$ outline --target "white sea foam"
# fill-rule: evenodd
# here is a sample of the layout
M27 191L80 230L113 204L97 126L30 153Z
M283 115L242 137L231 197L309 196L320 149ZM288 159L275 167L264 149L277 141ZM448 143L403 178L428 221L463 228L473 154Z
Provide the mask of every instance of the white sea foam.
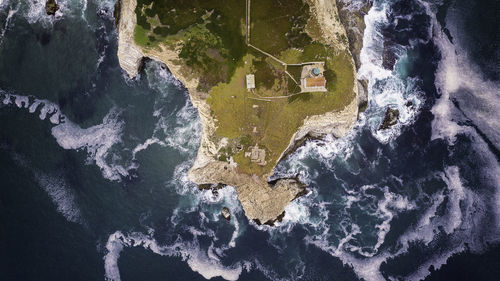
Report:
M492 199L474 192L463 184L458 167L447 167L443 173L433 175L444 182L447 188L434 194L429 198L430 204L423 206L397 194L388 192L388 188L384 188L384 196L380 199L375 199L376 207L373 211L370 206L363 211L370 213L380 221L376 224L377 242L370 251L350 245L360 233L360 227L352 221L339 223L345 235L338 240L332 239L331 226L323 223L314 224L313 234L306 237L306 242L320 248L334 256L338 257L346 264L352 266L358 276L366 280L386 280L380 269L381 264L391 258L396 258L409 251L410 242L418 241L429 245L438 235L441 229L450 236L449 247L436 249L426 261L416 266L415 270L407 276L387 276L393 279L420 280L429 274L428 268L432 265L437 269L443 265L451 255L463 251L465 243L472 244L471 248L480 251L485 247L483 239L490 241L499 240L493 235L499 231L494 226L490 234L479 233L473 225L480 225L482 220L486 219L488 206L486 202ZM376 4L365 18L366 26L364 44L361 54L362 65L358 75L369 80L370 106L366 113L361 115L361 119L357 126L369 126L374 136L382 143L389 142L400 134L401 127L412 123L422 103L422 94L415 85L415 80L400 81L393 73L382 68L382 60L383 38L377 27L388 23L387 6ZM291 161L303 160L312 154L316 157L322 153L326 156L319 158L325 166L332 168L332 158L338 155L350 155L349 151L359 150L352 142L355 136L350 139L348 134L346 145L340 140L330 141L335 145L313 142L298 150ZM444 93L434 108L436 119L433 124L433 138L440 137L453 139L458 132L470 132L470 129L458 126L453 117L458 113L452 111L453 106L449 100L450 94ZM418 209L424 210L417 224L399 236L396 248L391 250L381 248L390 229L390 222L399 211ZM397 107L401 113L399 123L390 130L381 132L377 130L385 108L389 105ZM307 202L306 206L312 206L301 210L297 203L291 205L293 217L299 220L305 219L304 225L308 225L308 219L312 221L311 210L318 206L318 202ZM362 192L348 193L345 198L347 210L358 203L366 194ZM488 153L488 167L497 172L499 164ZM499 176L490 176L493 186L499 186ZM415 105L414 109L408 109L404 104L409 100ZM330 216L328 210L319 217L326 221ZM500 214L498 207L500 203L492 201L496 213ZM496 200L500 197L500 193L496 190L491 192ZM291 164L307 170L307 164ZM478 143L484 146L481 151L488 148L482 140ZM445 204L444 214L437 210ZM438 28L433 21L435 34ZM450 50L450 54L456 55L454 50ZM442 68L447 63L442 61ZM336 214L343 217L347 214ZM360 259L359 254L366 256ZM486 173L495 175L500 173Z
M332 135L328 135L322 140L308 142L297 150L292 156L290 161L291 165L296 166L296 173L306 167L308 166L302 163L297 163L297 160L303 160L313 156L322 159L324 164L331 168L332 162L333 158L337 156L347 160L352 154L354 147L354 140L358 133L358 125L355 128L342 138L337 139Z
M50 16L46 14L45 8L46 0L34 0L30 1L26 1L23 5L29 5L22 8L24 18L31 24L39 23L46 27L51 26L54 22L62 17L68 10L68 0L61 0L57 2L59 9L54 16Z
M3 104L8 105L15 104L18 108L23 109L27 109L31 113L35 113L38 108L40 110L39 119L44 120L48 115L50 120L54 124L58 124L64 117L59 111L58 105L52 102L47 100L37 99L30 101L30 97L21 95L8 94L0 90L0 96L4 94Z
M49 196L53 202L56 206L58 212L62 214L68 221L78 223L83 223L81 212L76 202L76 197L74 193L68 186L64 179L61 177L56 177L45 174L40 172L36 172L35 175L38 182L43 189Z
M374 227L374 231L377 236L377 241L375 245L368 245L358 246L359 243L354 242L354 245L350 243L350 240L355 241L356 235L361 233L356 220L350 219L346 220L346 225L342 225L343 231L346 235L344 240L340 243L335 251L339 254L339 251L344 249L350 252L355 252L366 257L373 257L378 253L380 248L385 241L385 237L390 230L390 223L397 214L403 211L411 210L415 208L415 203L410 201L406 197L389 191L388 187L379 188L377 185L367 185L360 188L359 191L353 190L347 190L345 210L348 211L343 215L349 218L351 208L361 209L365 214L370 216L375 221L379 222ZM380 199L371 193L372 190L379 190L383 191L383 197ZM348 229L347 225L351 226Z
M108 240L106 244L106 253L104 257L105 275L105 279L108 281L120 281L121 279L119 270L118 265L118 261L120 254L123 249L123 243L121 237L124 235L120 232L115 232L109 236Z
M390 224L395 215L398 212L405 210L410 210L415 208L414 203L408 201L408 199L400 195L389 192L387 187L384 188L384 197L382 201L378 201L378 207L375 216L383 218L382 222L375 227L378 229L377 236L377 242L373 249L371 253L367 254L362 251L357 251L366 256L372 256L378 251L380 247L385 241L385 237L390 230Z
M331 135L327 136L322 140L310 141L300 148L288 159L286 168L296 173L308 169L304 160L312 157L320 160L327 168L334 168L336 156L344 160L349 159L355 150L362 152L355 144L360 132L365 128L369 128L372 134L379 142L386 144L397 138L405 127L413 123L423 103L424 94L418 87L416 78L407 78L403 80L394 72L384 68L382 56L384 47L384 40L381 28L389 23L388 13L390 9L388 3L377 2L373 6L365 17L366 28L364 32L363 45L360 55L361 66L358 72L358 78L368 80L369 106L366 112L360 114L359 119L353 129L344 137L337 139ZM384 117L387 107L396 108L400 113L397 124L385 130L378 130ZM285 173L283 167L278 166L277 172L281 174ZM361 3L350 3L356 7ZM406 106L408 102L412 102L412 106ZM314 173L314 171L308 171L304 174Z
M19 3L15 8L9 8L9 9L6 20L5 21L4 27L0 30L0 45L2 44L5 33L7 30L9 26L11 20L14 15L18 12L20 5ZM0 0L0 10L4 8L4 6L2 0ZM7 3L8 2L4 3L7 4ZM6 4L5 7L7 6Z
M131 233L126 235L118 231L109 236L106 246L107 252L104 258L105 262L105 269L106 279L117 281L121 280L118 265L118 259L124 247L142 247L160 255L174 257L181 257L190 267L193 271L197 272L205 278L209 279L220 276L226 280L237 280L244 268L242 263L236 263L230 266L223 266L218 255L212 251L203 251L196 240L189 242L185 242L179 239L173 245L160 245L152 237L152 232L147 235L140 233ZM203 235L203 232L199 232L197 235Z
M167 136L165 142L167 145L185 153L194 154L199 144L201 133L201 123L198 116L197 111L188 99L185 105L175 114L176 125L172 127L172 126L162 124L160 125L164 132Z
M16 96L15 99L15 104L16 104L18 108L28 108L29 104L29 98L26 96Z
M454 98L460 105L460 110L476 125L487 135L496 147L500 148L500 128L497 121L500 117L500 113L496 110L500 107L500 83L491 81L483 77L479 68L470 59L466 51L459 47L462 29L457 30L462 25L457 14L451 9L447 18L447 26L455 40L455 45L448 40L434 17L434 40L440 51L442 57L436 72L436 85L441 95L435 106L431 109L435 118L432 123L432 139L443 138L453 143L457 134L470 131L469 127L457 124L463 117L459 118L461 114L452 102Z
M157 110L159 119L152 137L144 141L144 143L138 144L133 150L133 158L139 152L148 148L150 145L157 144L164 147L170 147L189 155L194 155L199 144L199 140L201 135L201 124L197 115L196 110L188 100L186 103L175 115L175 124L171 125L168 121L171 117L163 117ZM166 137L161 138L157 135L160 130Z
M173 76L161 62L153 61L148 63L145 70L147 74L147 78L149 87L156 90L159 93L165 97L171 92L172 85L176 86L179 90L183 87L182 83Z
M469 55L462 45L466 44L463 30L464 22L460 12L454 10L453 5L447 13L446 25L454 40L453 44L440 28L434 16L434 40L441 53L442 57L436 72L436 84L442 96L432 111L435 117L433 124L433 138L443 138L453 142L457 134L468 129L456 124L456 115L460 115L450 100L455 99L460 105L460 110L476 125L487 135L496 147L500 148L500 127L494 120L500 118L498 110L500 106L500 83L486 79L477 65L470 60ZM427 3L427 10L432 9Z
M30 1L22 1L21 9L19 14L23 16L30 24L39 24L46 28L52 27L54 23L64 17L78 17L86 21L86 11L87 13L88 0L58 0L57 3L59 7L54 16L46 14L45 8L46 0L32 0ZM95 4L100 8L109 11L113 11L114 1L104 0L106 1L94 0Z
M154 143L163 146L168 146L188 155L193 156L196 152L199 145L201 134L201 123L196 109L188 98L183 107L178 110L173 110L166 101L171 92L181 90L182 85L161 63L153 61L147 63L145 70L147 77L149 87L154 90L156 95L153 116L157 117L158 119L153 136L143 144L147 146ZM138 146L137 149L141 150L144 146ZM183 93L187 98L187 92ZM171 115L175 112L175 116Z
M362 65L358 73L360 77L369 80L370 106L366 113L361 114L359 120L354 129L343 138L335 139L331 136L327 136L325 140L309 142L292 156L288 162L293 169L307 169L306 175L317 173L308 170L307 165L302 161L312 156L321 160L322 164L329 168L334 168L336 156L346 160L351 157L354 150L363 155L362 149L355 145L361 127L368 126L373 136L383 143L387 143L400 135L403 127L412 123L416 116L422 104L422 93L416 86L416 80L410 79L403 81L392 72L383 68L382 63L383 37L377 27L387 24L386 6L373 7L365 18L367 25L361 57ZM359 276L368 280L385 280L379 270L381 263L389 257L389 253L379 251L390 228L390 223L397 213L415 208L415 203L400 195L390 192L384 187L384 197L380 200L373 198L376 208L368 211L379 223L374 227L377 234L377 242L368 251L366 247L353 246L358 244L356 236L362 233L360 228L354 221L347 221L340 226L344 234L336 244L329 242L332 237L330 226L326 222L329 217L329 212L326 208L328 202L313 202L316 200L303 199L305 203L301 206L300 201L292 203L289 207L289 215L285 214L284 225L278 225L282 230L289 231L297 221L315 230L315 234L306 237L307 243L315 245L329 253L340 258L347 264L352 265ZM383 117L387 106L396 107L400 112L398 124L387 130L379 131L378 128ZM351 194L346 196L346 205L348 209L359 200L359 196L370 197L364 192L371 187L366 187L362 193ZM321 209L320 214L311 216L309 211L315 208ZM366 256L362 259L357 258L352 252ZM408 101L413 103L413 107L405 106Z
M16 164L24 168L32 171L36 180L41 188L46 192L56 207L57 211L69 221L75 223L86 224L76 201L76 195L62 175L53 175L33 169L28 161L21 155L12 150L11 155ZM10 150L7 146L8 152Z
M446 224L444 228L445 232L449 234L454 232L458 228L462 222L462 214L460 206L461 202L465 199L466 194L463 186L459 176L459 172L458 167L454 166L455 167L448 167L445 172L443 179L450 188L450 192L448 195L449 200L450 198L449 217Z
M387 143L401 134L402 127L411 124L415 117L421 105L422 93L416 86L415 80L408 77L405 81L398 77L390 70L384 69L382 57L384 46L384 39L382 33L379 28L388 24L389 22L387 15L389 7L387 3L382 3L379 5L374 5L365 18L366 27L363 39L363 47L360 53L361 66L358 72L359 77L368 81L370 105L367 111L368 117L367 123L371 129L373 135L382 143ZM397 124L386 130L378 130L387 106L398 109L400 115ZM413 107L405 106L408 101L413 102Z
M384 39L382 34L378 29L378 27L390 23L387 17L388 3L382 3L379 5L374 4L364 19L365 21L366 27L364 31L363 44L363 48L361 49L360 56L361 66L358 72L359 77L363 79L367 79L371 88L376 81L372 77L376 77L380 80L392 77L392 72L383 68L382 65L383 60L382 59L383 45Z
M430 199L431 204L427 207L423 206L424 210L417 224L407 230L399 236L396 248L391 250L385 249L374 255L364 253L356 248L348 246L351 239L359 233L359 229L355 224L351 231L345 231L345 236L339 243L337 247L329 241L328 229L317 235L307 237L306 241L341 259L346 264L351 265L358 276L366 280L386 280L380 271L381 264L390 259L394 259L408 252L411 242L419 241L428 245L438 236L441 229L450 236L446 246L433 250L429 258L421 263L415 263L415 270L406 276L387 276L391 279L421 280L429 274L428 268L432 265L435 269L439 269L453 254L463 251L466 243L472 251L482 251L486 247L488 242L498 241L499 227L489 225L486 235L475 227L484 224L483 220L487 219L487 200L489 195L480 195L467 188L461 179L458 166L445 167L445 172L436 174L435 177L442 179L447 188L436 193ZM389 226L386 222L391 220L396 211L407 209L422 208L400 196L387 194L387 188L383 198L378 201L378 206L375 213L385 219L378 227L379 242L384 240L382 236L386 234ZM436 211L443 203L447 201L444 213ZM358 254L363 254L366 258L360 258L353 254L352 250L356 250ZM356 202L363 199L354 199L350 201ZM373 187L365 187L365 191Z
M105 9L113 13L115 7L115 3L117 3L113 0L95 0L94 2L98 5L99 9Z
M192 166L193 160L188 160L176 166L174 170L174 174L171 181L169 181L168 185L173 186L178 194L183 195L193 192L196 192L197 185L189 180L187 174L191 166Z
M132 152L134 159L137 153L146 149L150 146L154 144L165 144L155 137L153 137L148 139L143 143L138 144L133 150Z
M8 94L4 92L0 92L0 96L3 95L3 105L15 104L18 108L25 109L34 114L39 110L39 119L44 120L48 117L52 124L56 124L51 131L58 144L63 148L76 150L85 149L88 154L88 163L95 163L101 170L104 177L110 180L121 180L122 177L129 175L129 170L136 167L133 163L126 165L115 163L118 158L110 152L112 147L120 143L124 122L119 120L120 111L116 109L112 109L103 119L103 123L87 128L83 128L67 119L60 111L59 106L51 101L38 99L33 98L32 102L28 96ZM136 152L141 150L140 145L134 150L133 157Z
M128 176L128 170L119 164L110 163L107 159L111 147L120 142L123 128L124 122L118 120L119 111L115 109L109 112L104 118L102 124L83 129L77 125L69 121L63 123L52 128L52 134L60 146L65 149L71 149L76 150L85 148L89 155L89 161L95 161L96 165L101 168L104 177L110 180L120 180L122 176Z

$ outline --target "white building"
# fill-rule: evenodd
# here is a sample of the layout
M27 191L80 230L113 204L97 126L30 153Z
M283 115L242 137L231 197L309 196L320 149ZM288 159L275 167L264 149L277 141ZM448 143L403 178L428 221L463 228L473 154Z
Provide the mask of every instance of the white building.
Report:
M246 82L247 90L251 90L255 88L255 76L253 74L250 74L246 75Z

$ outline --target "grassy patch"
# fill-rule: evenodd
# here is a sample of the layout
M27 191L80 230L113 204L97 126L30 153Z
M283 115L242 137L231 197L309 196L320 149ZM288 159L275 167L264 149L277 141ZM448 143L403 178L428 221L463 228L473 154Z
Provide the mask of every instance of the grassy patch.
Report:
M182 47L180 56L185 60L186 65L192 69L201 79L200 90L206 91L219 83L227 82L233 75L234 71L247 51L242 27L245 17L245 1L230 1L196 0L191 1L181 0L167 0L163 1L145 0L139 0L136 8L137 22L135 33L135 39L138 44L146 48L154 47L159 44L170 46L180 43ZM218 50L219 54L209 53L209 49Z
M273 1L265 0L251 0L251 43L256 46L260 46L266 51L274 55L277 55L284 50L295 47L301 48L307 45L311 42L311 38L305 33L305 27L310 16L310 12L309 5L302 0Z
M137 44L141 45L142 46L151 46L153 45L148 36L148 30L144 29L142 26L138 25L137 24L134 30L134 38Z
M292 136L302 124L303 120L308 116L322 114L329 111L340 110L350 103L354 97L353 88L354 79L352 65L347 54L342 53L337 55L326 52L329 56L327 65L332 76L336 77L337 82L329 81L327 85L330 91L325 93L304 93L288 98L274 100L270 102L252 99L248 98L272 94L276 96L287 94L285 89L280 88L269 91L268 84L255 90L255 95L245 90L245 75L250 72L258 64L262 64L262 60L252 55L248 55L244 59L247 63L242 67L237 68L234 76L230 83L218 85L211 90L208 102L218 123L217 134L222 137L227 137L231 139L236 139L244 135L245 141L239 141L244 149L233 156L242 172L260 174L268 172L275 164L281 154L288 144ZM252 163L249 159L244 157L244 151L249 151L255 143L266 150L268 165L262 166ZM256 78L256 84L263 83Z
M147 49L161 44L168 47L181 46L179 64L192 71L201 79L198 90L210 93L207 101L217 125L216 136L228 138L231 145L219 151L218 160L227 161L231 156L238 164L238 170L243 173L262 175L271 171L293 135L307 117L342 109L354 99L353 86L354 80L353 67L348 53L335 53L334 49L321 43L320 30L316 21L310 19L309 5L304 0L252 0L251 20L252 24L251 43L287 63L300 63L310 61L324 61L327 93L306 93L290 96L300 92L300 88L285 72L285 66L245 45L245 1L195 0L139 0L136 12L138 21L135 31L135 41ZM264 167L253 163L244 155L256 145L265 150L267 163ZM287 66L286 71L300 84L301 66ZM252 91L246 91L246 74L255 74L256 88ZM273 100L267 97L280 97Z
M274 83L275 78L274 73L274 67L263 58L256 60L253 63L253 70L255 74L255 80L259 82L259 86L264 87L268 89L271 89Z

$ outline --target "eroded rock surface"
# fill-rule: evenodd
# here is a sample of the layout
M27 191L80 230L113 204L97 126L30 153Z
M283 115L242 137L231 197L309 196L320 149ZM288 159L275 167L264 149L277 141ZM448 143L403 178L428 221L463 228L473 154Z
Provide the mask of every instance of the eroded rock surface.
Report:
M227 220L229 221L231 217L229 209L227 207L223 207L222 211L221 212L222 217Z
M379 130L384 130L389 128L397 123L399 116L399 110L395 109L393 109L389 107L388 109L387 107L386 113L381 125L380 124Z
M46 3L45 8L47 15L55 15L55 14L59 9L59 7L55 0L47 0Z

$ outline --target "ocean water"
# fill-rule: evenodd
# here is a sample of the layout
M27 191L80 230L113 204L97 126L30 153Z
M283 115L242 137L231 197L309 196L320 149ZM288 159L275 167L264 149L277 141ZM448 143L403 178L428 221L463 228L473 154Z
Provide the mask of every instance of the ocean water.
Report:
M389 280L497 280L500 275L500 129L498 124L500 103L499 2L494 0L474 1L375 0L367 16L359 76L369 81L369 105L351 132L341 139L327 138L308 142L277 167L275 177L298 174L309 187L309 194L289 204L283 221L275 227L259 226L245 218L232 186L215 193L200 190L185 177L198 149L202 124L183 86L158 62L148 61L137 79L129 80L118 66L116 33L113 16L114 1L60 0L61 10L53 17L45 16L44 1L0 0L0 280ZM378 131L388 105L401 111L398 123L388 130ZM231 222L221 218L220 212L223 206L230 208ZM363 1L343 0L349 9L358 9Z

